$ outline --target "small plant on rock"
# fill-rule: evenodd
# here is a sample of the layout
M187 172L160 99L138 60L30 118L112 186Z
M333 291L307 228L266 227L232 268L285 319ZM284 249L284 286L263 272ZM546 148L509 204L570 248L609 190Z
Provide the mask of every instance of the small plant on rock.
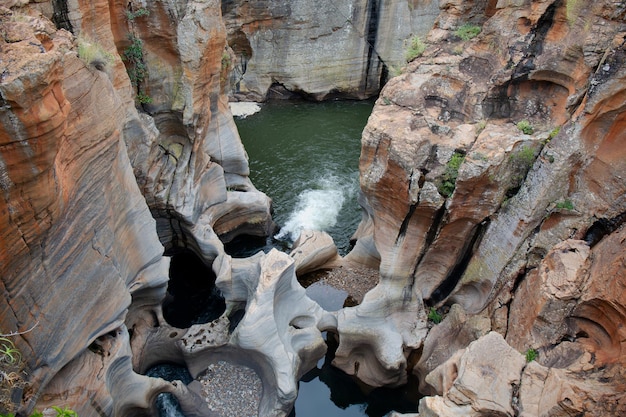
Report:
M462 39L463 41L467 41L472 39L476 37L481 31L481 27L470 23L466 23L461 26L455 31L455 35Z
M435 324L439 324L443 320L443 316L433 307L431 307L428 314L428 319L434 323Z
M482 120L478 122L475 127L476 131L476 136L480 135L481 132L486 128L487 124L488 123L484 120Z
M4 362L10 365L14 365L18 364L21 360L21 354L19 350L15 346L12 341L5 337L0 337L0 362Z
M570 210L568 211L574 210L574 206L572 202L569 200L565 200L563 201L557 202L555 206L558 209Z
M534 162L535 158L535 152L533 148L529 146L523 146L520 150L511 155L512 161L517 165L522 167L526 169L526 170L530 168Z
M132 22L133 21L138 17L147 16L150 14L149 10L144 8L140 8L136 11L126 10L126 16L128 20Z
M82 38L78 38L78 55L80 59L88 65L92 65L97 69L101 71L105 70L108 66L114 62L114 55L106 50L98 43Z
M525 134L530 135L532 134L534 130L531 124L527 120L523 120L519 122L518 122L516 126L521 131Z
M551 131L548 136L548 138L544 141L544 145L548 143L557 136L560 131L560 126L558 126L551 130Z
M533 165L536 158L535 148L527 145L523 145L520 149L513 152L510 156L512 176L511 190L518 190Z
M450 196L454 191L459 169L465 158L465 155L460 152L455 152L450 159L447 164L444 172L441 178L441 182L438 188L439 193L446 198Z
M138 92L136 96L136 100L141 104L151 104L153 101L153 99L148 95L141 91L139 92Z
M56 406L51 407L57 412L57 417L78 417L77 413L74 411L66 407L62 408Z
M407 50L405 56L407 63L422 55L426 49L426 45L419 36L415 36L410 39Z
M525 352L525 356L526 362L530 362L534 361L537 357L538 356L538 352L534 349L533 348L530 348Z
M123 59L126 64L126 68L132 85L137 89L136 99L141 104L147 104L152 102L152 99L145 92L143 88L143 83L148 75L148 69L144 60L143 41L133 34L129 34L128 38L131 43L123 50Z

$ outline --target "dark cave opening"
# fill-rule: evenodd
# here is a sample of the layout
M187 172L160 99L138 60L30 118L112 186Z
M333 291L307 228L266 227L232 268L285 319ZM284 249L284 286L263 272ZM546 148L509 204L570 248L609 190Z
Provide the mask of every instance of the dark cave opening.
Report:
M220 317L225 310L225 300L215 285L216 275L195 253L189 250L177 250L167 254L171 259L169 274L170 279L165 300L163 304L163 314L165 319L170 325L181 328L187 328L194 324L207 323Z

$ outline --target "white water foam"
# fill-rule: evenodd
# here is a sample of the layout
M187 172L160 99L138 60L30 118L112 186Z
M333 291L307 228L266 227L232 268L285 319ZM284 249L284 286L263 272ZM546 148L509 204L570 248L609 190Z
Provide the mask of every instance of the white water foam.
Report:
M312 230L325 231L335 226L341 209L346 199L352 196L354 186L353 181L343 181L333 175L325 178L319 178L316 182L316 188L309 188L301 192L298 196L296 204L293 210L282 228L275 238L279 240L288 240L295 241L299 236L302 230Z

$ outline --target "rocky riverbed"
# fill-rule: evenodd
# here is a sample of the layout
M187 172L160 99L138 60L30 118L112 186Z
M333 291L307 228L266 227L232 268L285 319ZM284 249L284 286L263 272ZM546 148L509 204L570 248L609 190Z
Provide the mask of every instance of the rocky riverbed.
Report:
M209 365L207 371L198 378L202 386L202 393L210 410L216 413L215 417L228 417L232 416L245 417L257 417L259 404L262 392L262 383L255 371L248 367L237 365L224 361L220 361L214 364Z

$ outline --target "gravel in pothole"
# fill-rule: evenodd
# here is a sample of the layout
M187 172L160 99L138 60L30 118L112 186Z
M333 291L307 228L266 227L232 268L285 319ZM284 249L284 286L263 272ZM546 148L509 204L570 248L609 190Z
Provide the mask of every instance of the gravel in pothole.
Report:
M218 361L217 363L209 365L206 372L198 377L208 407L222 417L257 417L262 390L262 381L255 371L248 367L237 365L224 361Z

